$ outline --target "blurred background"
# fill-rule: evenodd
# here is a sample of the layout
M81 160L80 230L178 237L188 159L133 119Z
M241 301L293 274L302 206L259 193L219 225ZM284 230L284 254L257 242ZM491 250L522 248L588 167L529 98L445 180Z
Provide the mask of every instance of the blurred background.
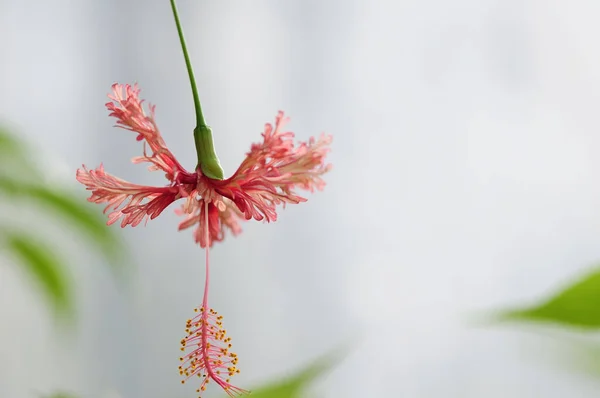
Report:
M545 297L600 259L600 165L597 109L600 99L600 49L597 44L600 3L592 1L488 0L371 1L179 0L179 6L206 119L215 132L216 148L227 175L231 174L280 108L293 118L289 127L301 141L324 132L334 135L326 191L309 196L309 202L283 210L276 224L245 222L243 235L216 245L212 253L212 306L221 313L240 360L241 373L234 382L245 389L289 375L323 354L352 340L353 347L332 372L312 385L313 397L597 397L600 378L564 365L555 336L512 327L482 328L469 323L470 314ZM44 171L43 183L68 191L99 214L103 207L85 203L85 189L75 181L75 171L83 163L92 168L103 162L108 172L138 184L164 185L163 175L129 163L142 149L134 134L115 127L104 106L112 83L139 83L143 97L156 106L157 122L169 147L187 169L195 166L193 102L168 0L29 2L0 0L0 123L34 148L28 159ZM117 283L104 259L65 224L15 200L1 199L0 220L35 232L66 252L77 312L76 326L68 332L57 326L41 295L6 255L0 262L0 398L26 398L65 389L90 398L195 396L195 386L181 386L177 368L185 322L202 299L203 251L194 245L190 230L179 233L173 205L144 228L110 227L127 249L128 282ZM15 178L27 177L27 170L17 165L8 171ZM213 385L208 396L221 396Z

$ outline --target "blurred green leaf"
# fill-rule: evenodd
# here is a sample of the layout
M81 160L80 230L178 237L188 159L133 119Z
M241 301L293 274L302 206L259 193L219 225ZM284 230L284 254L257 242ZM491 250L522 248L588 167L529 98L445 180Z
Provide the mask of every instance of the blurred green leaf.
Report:
M8 154L6 153L14 154L23 152L23 148L20 142L16 139L4 128L0 127L0 154Z
M504 321L556 323L560 325L588 329L600 329L600 270L596 270L560 291L538 305L502 311L497 319Z
M18 169L21 175L25 178L30 178L32 179L39 178L39 170L35 169L30 160L32 156L28 156L26 145L12 135L5 129L0 126L0 174L8 174L16 169Z
M105 218L95 211L83 200L71 191L55 185L48 186L41 183L43 175L29 160L36 158L30 154L30 150L19 138L0 127L0 195L16 204L32 205L43 208L46 214L57 216L60 221L66 222L89 240L91 247L100 251L113 267L113 271L126 271L123 267L124 247L112 230L106 227ZM69 281L64 272L64 264L48 248L53 246L52 237L46 237L43 242L38 242L35 238L24 233L14 233L6 226L0 224L0 232L5 241L3 249L6 249L19 259L24 268L36 279L55 310L59 312L71 312L73 307ZM118 276L124 276L121 272Z
M71 192L52 189L39 185L35 185L0 176L0 193L19 200L32 200L54 212L64 220L69 222L87 235L91 241L114 266L118 266L122 264L120 260L123 252L123 246L111 230L107 228L104 218L87 206L85 202L80 202L79 198L71 198Z
M260 387L252 390L251 397L256 398L292 398L301 397L306 388L318 377L329 372L335 364L340 360L341 354L338 350L336 352L325 356L315 361L294 375L279 382Z
M69 393L62 392L58 392L48 396L44 396L43 398L77 398L77 396Z
M13 231L7 232L6 230L3 235L4 242L10 252L17 258L29 273L40 285L43 291L57 312L69 313L73 311L68 279L59 259L49 248L37 242L29 236Z
M521 354L536 360L538 364L548 367L552 367L560 371L589 376L597 379L600 378L600 344L599 335L595 333L575 333L571 330L563 329L549 329L542 331L538 331L535 340L527 340L527 343L522 345L522 349Z
M583 373L596 378L600 378L600 347L597 342L585 341L577 341L573 339L565 342L570 343L566 348L561 359L559 362L563 367Z

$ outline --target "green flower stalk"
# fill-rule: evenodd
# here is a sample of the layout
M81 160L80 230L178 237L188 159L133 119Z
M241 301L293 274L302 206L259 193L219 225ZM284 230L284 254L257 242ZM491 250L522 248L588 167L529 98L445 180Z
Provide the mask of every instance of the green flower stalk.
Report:
M194 130L194 138L198 161L197 168L200 168L203 174L210 178L223 181L224 173L215 151L214 146L211 127L207 126L203 115L194 74L181 25L175 0L170 0L178 34L180 41L189 77L193 95L196 117L196 126Z

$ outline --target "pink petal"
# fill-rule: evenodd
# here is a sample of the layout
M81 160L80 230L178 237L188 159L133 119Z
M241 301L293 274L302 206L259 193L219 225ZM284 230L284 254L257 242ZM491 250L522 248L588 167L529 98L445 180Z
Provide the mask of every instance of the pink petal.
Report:
M306 190L322 189L326 183L320 177L332 167L324 162L332 137L323 135L316 141L312 137L308 143L300 143L296 148L293 143L294 133L284 131L284 126L290 120L280 111L276 118L275 127L267 123L263 135L263 142L252 145L250 151L238 169L231 178L221 181L206 179L206 185L214 189L218 194L228 198L235 203L246 219L264 220L268 222L277 220L276 205L296 204L307 200L295 194L294 189L298 188Z
M137 86L123 85L115 83L112 87L112 95L108 95L112 101L106 104L107 109L111 111L110 116L117 118L117 126L138 133L137 141L145 140L145 142L150 148L151 153L147 153L145 144L144 146L144 155L133 159L133 163L147 162L151 163L149 170L153 171L159 169L165 171L169 180L173 181L176 174L187 173L167 147L155 122L154 118L155 106L149 105L150 114L146 115L142 105L144 101L139 98L140 89Z
M82 169L77 170L76 178L81 183L85 185L87 190L93 191L88 201L95 203L107 203L104 212L109 212L107 225L111 225L122 218L121 227L129 225L136 226L145 219L154 219L169 205L181 196L177 187L155 187L133 184L106 173L102 164L96 170L88 170L84 164Z

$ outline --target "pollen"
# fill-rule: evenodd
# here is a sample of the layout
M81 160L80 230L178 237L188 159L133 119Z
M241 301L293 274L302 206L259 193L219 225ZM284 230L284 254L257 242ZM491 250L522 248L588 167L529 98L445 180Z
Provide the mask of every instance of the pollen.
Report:
M180 341L181 351L190 350L185 356L179 358L182 363L178 370L183 377L182 384L190 378L196 376L202 380L197 392L204 392L211 379L231 397L241 396L250 392L230 384L230 377L240 372L237 367L238 357L231 349L231 338L227 336L227 332L222 325L223 317L213 309L207 309L200 307L193 310L197 315L192 319L186 321L185 329L186 337ZM228 377L222 379L221 374Z

